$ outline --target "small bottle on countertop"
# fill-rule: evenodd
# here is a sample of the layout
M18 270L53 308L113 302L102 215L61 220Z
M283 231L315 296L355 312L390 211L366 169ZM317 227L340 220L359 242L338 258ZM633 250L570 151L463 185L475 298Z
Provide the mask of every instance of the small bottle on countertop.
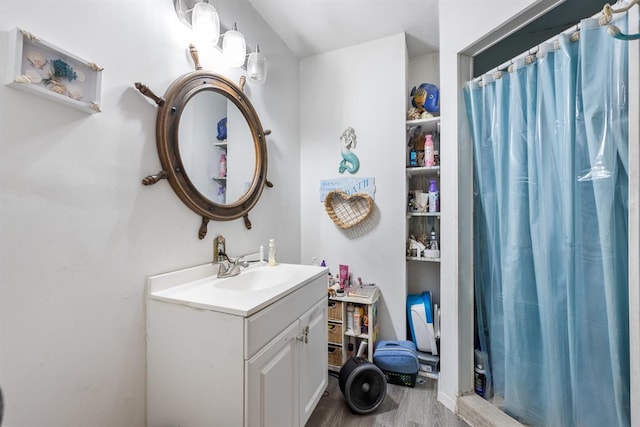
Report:
M268 263L270 266L274 266L277 264L276 259L276 254L275 243L274 239L270 239L269 242L269 256Z

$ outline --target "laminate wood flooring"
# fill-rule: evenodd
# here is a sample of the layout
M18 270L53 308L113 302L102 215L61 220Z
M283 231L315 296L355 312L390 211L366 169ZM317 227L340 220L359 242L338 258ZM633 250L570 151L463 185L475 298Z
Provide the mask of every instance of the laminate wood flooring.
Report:
M385 400L373 413L366 415L354 414L349 408L339 387L338 379L334 375L329 375L329 381L327 389L307 423L305 427L469 427L469 425L437 401L437 381L420 377L414 388L388 384Z

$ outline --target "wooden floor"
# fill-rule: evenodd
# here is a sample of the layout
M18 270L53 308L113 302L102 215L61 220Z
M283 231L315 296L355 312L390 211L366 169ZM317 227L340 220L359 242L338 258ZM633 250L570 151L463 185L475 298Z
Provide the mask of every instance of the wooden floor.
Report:
M414 388L388 384L385 400L372 414L360 415L352 413L346 402L338 384L338 379L330 374L328 387L305 427L433 427L469 427L465 422L437 401L436 380L418 378L425 383L417 383Z

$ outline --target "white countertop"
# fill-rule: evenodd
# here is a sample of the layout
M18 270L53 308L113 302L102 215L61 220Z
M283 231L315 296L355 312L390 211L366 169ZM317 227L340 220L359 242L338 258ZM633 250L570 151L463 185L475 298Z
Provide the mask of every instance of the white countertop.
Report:
M201 309L217 311L239 316L248 317L327 272L328 268L319 266L288 264L278 264L274 266L264 265L256 265L244 268L238 276L219 279L216 276L217 267L209 263L198 266L163 274L152 276L147 279L147 297L151 299L186 305ZM250 290L241 289L242 284L250 281L254 282ZM256 284L256 278L264 279L265 287ZM321 285L326 286L326 282Z

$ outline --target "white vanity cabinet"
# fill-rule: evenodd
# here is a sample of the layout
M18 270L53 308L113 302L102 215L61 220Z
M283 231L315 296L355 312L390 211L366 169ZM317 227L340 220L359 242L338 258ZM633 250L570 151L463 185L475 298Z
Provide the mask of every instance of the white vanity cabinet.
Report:
M148 278L147 309L147 425L151 427L170 426L193 427L220 426L301 426L305 424L327 386L327 316L326 269L313 266L291 266L303 268L305 273L296 276L296 285L279 293L262 291L268 298L249 309L234 307L234 301L242 296L242 292L226 291L217 296L218 306L203 303L197 295L203 289L209 291L207 280L197 278L188 284L175 287L173 293L163 290L168 287L156 279L156 287Z
M246 363L246 426L296 426L305 424L327 385L326 354L326 339L327 305L325 296L317 304L262 349Z

